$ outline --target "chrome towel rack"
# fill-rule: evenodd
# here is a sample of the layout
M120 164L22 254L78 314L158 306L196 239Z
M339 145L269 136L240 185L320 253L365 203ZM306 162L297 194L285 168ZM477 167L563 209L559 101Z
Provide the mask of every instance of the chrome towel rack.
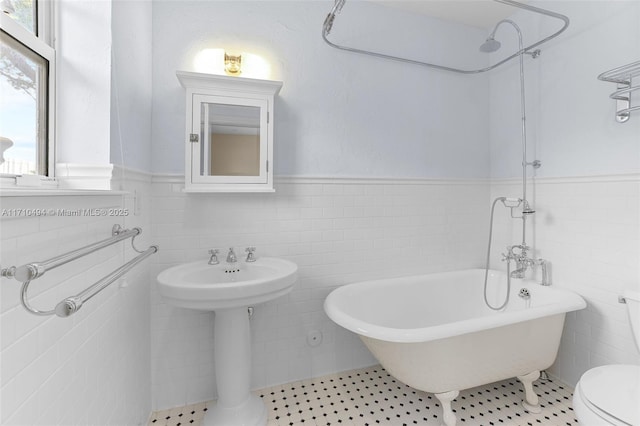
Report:
M640 60L617 68L612 69L603 73L598 76L599 80L615 83L617 84L617 90L610 95L610 98L616 100L616 121L620 123L628 121L632 111L640 110L640 105L631 107L631 93L640 89L640 84L633 86L633 79L640 76Z
M148 257L158 251L158 246L153 245L143 251L137 249L134 244L134 239L143 232L141 228L125 229L116 224L112 229L112 236L106 239L66 253L44 261L28 263L19 267L12 266L1 270L1 276L15 279L23 283L21 290L21 303L26 310L36 315L46 316L55 314L60 317L67 317L78 311L84 303L114 282L135 266ZM131 246L139 255L76 295L68 297L59 302L53 310L43 311L33 308L29 303L27 293L31 281L42 276L48 271L131 237Z

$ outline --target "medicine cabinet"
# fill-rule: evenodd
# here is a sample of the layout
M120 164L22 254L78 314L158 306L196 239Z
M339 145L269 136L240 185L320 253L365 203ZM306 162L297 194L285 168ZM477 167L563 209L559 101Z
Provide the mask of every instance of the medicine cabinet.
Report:
M181 84L186 90L185 173L185 192L273 192L273 129L274 99L282 86L282 82L178 71L177 76Z

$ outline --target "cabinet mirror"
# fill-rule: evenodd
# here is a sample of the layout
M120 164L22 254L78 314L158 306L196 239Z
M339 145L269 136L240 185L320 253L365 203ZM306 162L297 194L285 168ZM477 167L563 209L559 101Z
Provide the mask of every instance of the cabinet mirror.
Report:
M232 181L239 181L238 177L247 177L246 182L265 182L266 166L267 159L261 158L261 152L266 152L267 137L261 124L261 105L241 105L220 103L220 98L215 102L209 102L211 97L203 96L196 96L196 101L201 107L193 112L200 115L194 118L200 123L199 146L199 160L197 170L200 176L230 177Z
M187 140L185 178L185 190L189 192L257 192L274 191L271 167L273 156L273 126L272 121L274 97L282 83L263 80L244 79L236 77L216 76L194 73L178 72L178 77L187 91Z

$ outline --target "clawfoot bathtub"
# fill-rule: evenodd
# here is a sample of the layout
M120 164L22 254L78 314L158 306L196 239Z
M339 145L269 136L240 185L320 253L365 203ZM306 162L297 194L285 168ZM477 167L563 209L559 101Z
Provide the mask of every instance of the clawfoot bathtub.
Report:
M538 378L541 371L551 366L557 355L566 313L587 307L585 301L577 294L558 288L541 286L531 281L513 279L510 300L505 310L497 312L485 307L483 299L483 286L484 270L478 269L355 283L338 288L327 297L324 307L329 317L339 325L359 335L365 344L384 368L397 379L419 390L432 393L440 400L443 411L443 425L454 426L457 421L450 405L461 390L517 376L525 388L524 408L531 412L540 412L538 398L531 383ZM498 305L506 293L506 276L500 272L490 271L488 297L490 302ZM519 297L518 292L524 288L528 290L529 298Z

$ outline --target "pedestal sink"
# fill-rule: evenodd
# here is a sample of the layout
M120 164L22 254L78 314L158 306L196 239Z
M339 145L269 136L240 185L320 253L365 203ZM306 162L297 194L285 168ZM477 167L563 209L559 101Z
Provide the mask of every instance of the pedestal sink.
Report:
M216 312L214 331L215 335L214 351L216 380L218 395L217 405L207 412L203 421L203 426L265 426L267 421L267 411L261 399L250 392L251 363L250 331L247 307L280 297L291 290L296 279L297 265L286 259L262 257L253 262L222 263L210 266L205 260L175 266L160 273L157 277L159 292L168 303L179 307Z

